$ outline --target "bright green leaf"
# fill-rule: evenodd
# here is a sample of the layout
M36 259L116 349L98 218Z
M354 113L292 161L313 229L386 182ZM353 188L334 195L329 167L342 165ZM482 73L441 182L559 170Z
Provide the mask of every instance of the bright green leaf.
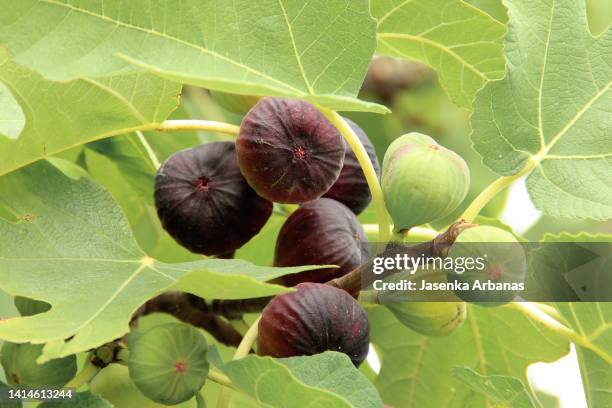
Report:
M371 0L372 15L378 20L377 39L377 53L397 57L417 60L430 66L436 71L442 85L456 104L465 108L471 108L474 95L486 82L503 77L505 61L502 52L502 41L505 30L504 25L478 9L459 0Z
M299 98L338 110L360 110L386 112L385 107L355 99L374 50L376 22L370 17L367 0L314 0L306 2L295 0L236 0L231 5L222 0L141 0L121 1L25 0L21 1L1 0L0 7L3 11L0 17L0 42L5 42L17 62L33 69L52 79L65 80L84 76L95 77L132 71L138 67L175 81L233 93L260 95L276 95Z
M486 397L464 386L452 373L455 366L470 367L482 375L507 375L515 377L526 383L526 369L529 364L540 361L553 362L569 352L569 343L565 338L531 321L521 313L505 307L488 307L470 306L466 323L446 338L430 338L422 336L401 325L384 307L368 308L372 332L372 339L382 363L380 374L375 384L386 403L396 408L440 408L489 407Z
M15 139L19 136L25 125L25 116L18 102L15 100L7 86L0 82L0 137L2 135L11 139Z
M37 160L85 143L113 135L129 132L132 129L151 127L165 119L178 103L177 95L180 91L180 86L149 74L135 73L92 79L78 79L62 83L49 81L37 74L20 67L8 59L5 48L0 47L0 80L12 89L25 113L26 121L24 130L17 140L0 137L0 175L4 174Z
M304 406L327 407L382 408L383 404L374 387L354 366L346 355L334 352L327 352L313 356L282 359L273 359L269 357L249 356L239 360L232 361L223 366L223 370L241 390L267 406L292 408Z
M267 296L286 292L290 289L263 282L282 275L308 269L308 267L284 268L258 267L241 260L224 260L212 259L174 264L163 263L146 256L135 242L122 212L107 192L87 178L70 179L46 162L41 162L0 178L0 202L14 214L17 222L0 219L0 288L14 296L24 296L52 304L51 311L33 316L0 320L0 339L16 342L46 343L40 362L86 350L122 336L129 330L128 323L133 312L148 299L168 289L184 290L205 298L229 299Z
M538 209L552 216L601 219L612 218L612 135L609 130L612 126L612 65L609 58L612 52L612 31L608 30L598 38L592 37L588 28L584 2L572 0L539 1L517 0L507 3L510 13L509 31L506 37L505 50L508 60L508 71L505 79L489 83L477 96L472 117L473 139L476 149L490 168L502 175L516 174L527 166L526 170L533 169L527 180L527 187L532 200Z
M473 389L487 396L492 400L504 407L511 408L534 408L537 406L528 391L523 382L517 378L509 376L495 375L484 376L468 367L455 367L454 372L455 376Z

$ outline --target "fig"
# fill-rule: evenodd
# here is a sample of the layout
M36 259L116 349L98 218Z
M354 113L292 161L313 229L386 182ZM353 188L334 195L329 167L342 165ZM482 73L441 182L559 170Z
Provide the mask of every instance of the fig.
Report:
M423 335L435 337L447 336L462 325L466 319L467 311L465 302L390 302L385 305L403 325Z
M234 94L218 91L212 91L211 89L210 93L212 97L221 107L230 112L242 115L246 114L258 101L260 97L249 95Z
M30 316L42 313L51 309L51 305L45 302L32 299L26 297L16 296L14 299L14 303L21 316Z
M500 228L489 226L478 226L462 231L449 250L448 257L456 260L480 258L482 267L476 266L469 269L456 267L447 273L447 280L457 285L461 284L466 288L455 289L455 294L463 300L489 306L493 306L513 300L525 281L527 266L525 251L513 234Z
M331 265L337 265L339 268L328 268L306 271L281 277L280 282L288 286L293 286L302 282L317 282L322 283L343 275L361 265L369 256L369 245L364 230L354 214L343 204L328 198L322 198L302 205L287 218L280 231L276 243L274 259L274 266Z
M204 385L209 369L209 363L207 358L208 346L204 336L194 327L180 323L169 323L153 327L143 333L132 333L128 339L129 357L128 366L130 376L140 391L147 397L156 402L168 405L175 405L191 399Z
M260 197L248 184L240 172L236 159L235 146L232 142L214 142L178 152L169 158L158 171L155 180L155 203L159 217L164 228L178 243L193 252L206 255L216 255L228 253L242 246L260 231L272 213L272 203Z
M77 371L76 355L72 355L58 359L52 360L43 364L39 364L35 361L41 355L44 344L31 344L27 343L19 344L6 342L2 345L0 361L5 373L9 385L26 387L31 388L60 388L75 376Z
M355 299L343 290L325 284L313 283L302 283L296 286L297 291L274 297L264 309L258 326L257 351L259 355L270 356L277 358L318 354L328 350L346 353L357 367L367 356L369 346L370 330L367 314Z
M425 224L444 217L456 209L464 199L468 191L470 178L466 162L456 153L440 145L431 137L418 133L410 133L400 137L391 144L386 152L383 160L382 187L387 208L395 224L396 230L405 230L417 225Z
M269 200L281 203L300 203L314 200L324 195L339 177L344 158L345 148L341 134L313 105L302 101L274 98L263 98L253 107L243 119L237 140L238 163L243 174L249 183L259 195Z
M335 199L348 207L356 214L360 214L368 206L371 201L371 193L364 174L358 161L349 144L345 142L345 150L344 163L338 178L332 186L323 196L324 197ZM363 145L375 170L377 177L380 178L380 167L377 155L373 145L364 131L355 123L349 119L345 118L349 125L353 130Z

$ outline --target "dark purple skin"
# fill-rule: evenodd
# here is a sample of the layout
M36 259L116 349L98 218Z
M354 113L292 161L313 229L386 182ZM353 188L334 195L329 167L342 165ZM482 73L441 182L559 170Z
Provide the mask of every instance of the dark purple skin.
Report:
M360 214L371 203L371 193L364 174L358 161L350 146L345 141L345 154L344 163L339 178L332 186L323 197L331 198L341 202L351 209L356 214ZM344 118L348 123L362 143L369 157L378 178L380 179L380 167L377 155L373 145L364 131L355 123L349 119Z
M214 142L178 152L169 158L159 170L155 179L155 203L159 218L163 226L178 243L193 252L206 255L219 255L228 253L242 246L260 231L272 213L273 203L260 197L248 184L240 172L236 158L234 142Z
M315 283L302 283L297 286L297 291L277 296L270 301L263 311L258 328L257 351L259 355L270 356L278 358L318 354L327 351L335 351L347 354L356 367L366 359L368 353L370 334L369 322L366 313L356 300L343 290L327 285Z
M274 266L329 265L336 265L340 268L329 268L307 271L281 277L280 282L285 285L292 286L302 282L325 282L343 275L364 263L369 258L369 245L364 230L354 214L345 205L326 197L304 204L290 215L282 227L276 242Z
M324 195L338 178L343 164L345 148L342 137L336 128L312 105L302 101L274 98L263 98L247 113L242 122L237 140L238 163L243 174L249 183L260 196L279 203L300 203L316 199Z

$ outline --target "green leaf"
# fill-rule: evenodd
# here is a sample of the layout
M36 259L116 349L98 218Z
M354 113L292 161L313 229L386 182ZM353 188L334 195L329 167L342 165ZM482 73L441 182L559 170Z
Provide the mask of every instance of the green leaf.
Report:
M17 140L0 137L0 175L7 173L40 159L91 141L141 128L149 128L164 120L177 104L177 97L181 86L146 73L134 73L104 77L94 79L84 78L60 83L47 80L35 73L19 66L9 60L5 49L0 46L0 81L10 88L24 111L26 120L25 127Z
M386 404L399 408L438 408L493 407L488 398L464 386L452 373L456 366L470 367L481 375L500 375L513 376L527 384L526 369L529 364L539 361L552 362L569 352L569 343L565 338L531 321L521 313L506 307L489 308L469 305L467 322L446 338L430 338L422 336L403 326L383 307L368 308L372 332L372 341L381 360L381 370L375 384Z
M39 405L39 408L112 408L113 406L108 401L97 395L95 395L88 391L77 393L69 400L47 401Z
M490 83L477 95L472 118L473 140L486 165L499 174L510 175L533 169L527 180L527 187L531 198L537 208L551 216L602 219L612 218L612 185L609 181L612 170L612 140L609 130L612 126L612 66L609 62L609 56L612 51L612 33L609 29L598 38L592 37L588 29L584 2L572 0L536 1L518 0L507 3L511 16L505 45L508 67L506 78Z
M468 367L455 367L454 372L455 376L474 390L487 396L493 401L499 404L503 407L512 408L534 408L537 406L528 391L523 382L517 378L508 376L496 375L483 376Z
M382 106L358 100L356 97L375 47L375 21L370 17L367 0L314 0L306 2L294 0L260 0L256 4L248 0L236 0L230 5L224 0L179 0L171 2L164 0L146 0L90 2L76 2L68 0L26 0L17 2L4 0L0 4L3 11L0 21L0 42L5 42L18 63L36 70L51 79L64 80L85 76L95 77L132 71L138 67L175 81L233 93L257 95L277 95L304 99L337 110L363 110L383 113L388 110Z
M29 317L12 318L0 321L0 338L15 342L46 343L40 362L86 350L122 336L129 330L128 323L133 312L148 299L168 289L183 290L205 298L230 299L267 296L286 292L291 289L263 282L283 275L317 267L276 268L255 266L245 261L212 259L174 264L159 262L145 255L136 243L123 214L107 192L87 178L72 180L46 162L41 162L0 178L1 203L15 215L17 223L0 219L0 288L14 296L24 296L52 304L51 311Z
M21 400L20 399L18 400L14 400L9 402L5 401L3 401L2 407L5 408L22 408L23 405ZM8 390L13 388L4 383L5 382L0 381L0 394L4 397L8 395Z
M580 335L592 348L577 345L576 350L586 397L589 407L607 407L612 399L612 302L595 302L569 303L557 303L555 306L568 322L570 327Z
M326 352L315 356L277 359L252 355L242 359L232 361L223 366L223 370L240 389L266 406L283 407L298 407L305 406L328 407L382 408L383 404L374 387L354 366L345 354L333 352Z
M505 26L480 10L460 0L371 0L371 9L373 16L378 20L377 39L377 53L397 57L417 60L432 67L437 72L441 84L455 103L461 107L470 109L476 92L488 81L503 77L505 61L502 52L502 41L505 30Z
M0 134L14 140L19 136L25 125L25 116L18 102L15 100L10 91L1 81L0 84Z

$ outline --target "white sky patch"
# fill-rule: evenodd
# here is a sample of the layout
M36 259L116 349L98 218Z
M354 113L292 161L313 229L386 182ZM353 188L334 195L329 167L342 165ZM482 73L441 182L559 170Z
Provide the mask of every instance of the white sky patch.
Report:
M525 178L521 178L509 187L507 202L501 213L500 218L503 222L512 227L517 234L522 234L538 221L542 213L535 208L528 195L525 183Z

